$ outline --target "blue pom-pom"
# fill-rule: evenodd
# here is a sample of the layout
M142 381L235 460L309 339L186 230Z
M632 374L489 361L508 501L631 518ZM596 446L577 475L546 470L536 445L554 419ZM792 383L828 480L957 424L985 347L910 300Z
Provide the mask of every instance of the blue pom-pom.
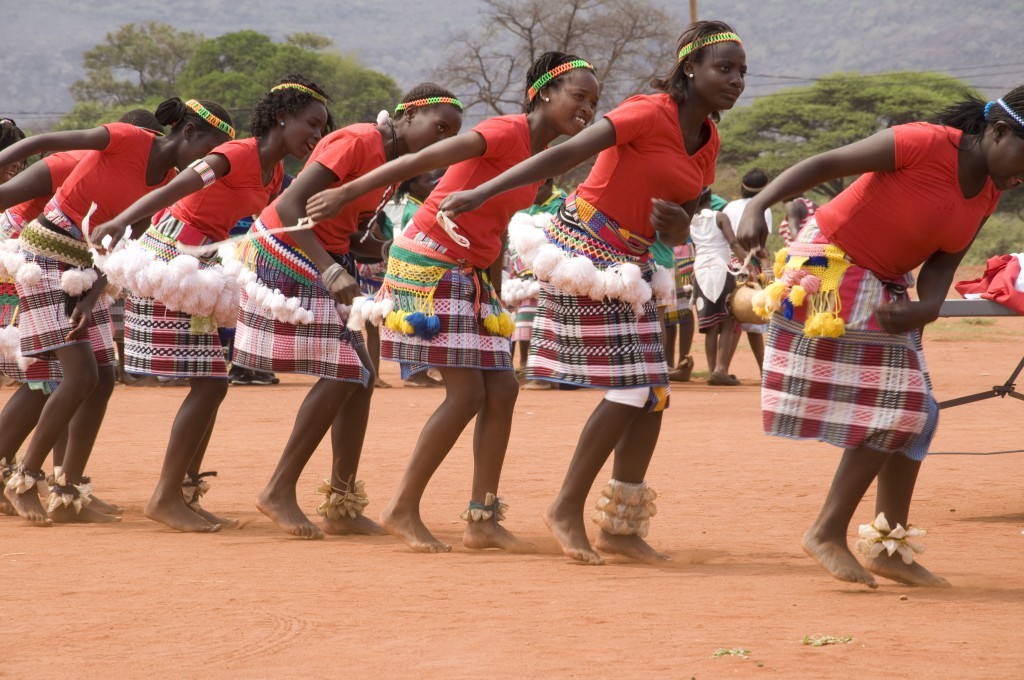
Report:
M788 298L783 301L782 310L783 308L783 314L786 319L792 320L794 313L794 306L792 302Z
M441 323L440 318L435 315L432 315L426 318L426 327L430 340L441 332Z

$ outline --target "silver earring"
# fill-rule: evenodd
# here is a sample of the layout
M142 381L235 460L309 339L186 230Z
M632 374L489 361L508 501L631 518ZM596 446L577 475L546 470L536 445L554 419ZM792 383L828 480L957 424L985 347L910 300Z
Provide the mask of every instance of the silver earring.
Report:
M548 97L542 97L543 101L548 102L550 101L550 98Z
M692 79L693 77L694 79L694 74L689 72L688 77Z
M280 126L284 127L285 126L285 122L283 121L279 121Z

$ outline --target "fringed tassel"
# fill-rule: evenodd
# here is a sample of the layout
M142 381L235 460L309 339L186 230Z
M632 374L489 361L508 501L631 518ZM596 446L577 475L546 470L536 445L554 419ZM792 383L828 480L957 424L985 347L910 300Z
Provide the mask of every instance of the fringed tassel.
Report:
M324 479L320 486L316 488L316 493L324 495L326 499L320 503L316 510L317 514L328 519L356 518L362 514L369 503L364 481L358 480L351 484L347 490L333 487L330 479Z
M477 501L471 501L467 509L460 514L461 519L468 522L480 522L489 521L500 522L505 520L509 506L493 493L488 492L485 496L485 502L481 503Z
M591 519L604 530L616 535L636 535L642 538L647 536L649 529L649 520L657 514L654 502L658 494L644 482L637 484L625 483L614 479L604 486L596 503L597 511Z
M21 466L14 468L13 472L9 477L6 484L6 488L11 489L18 495L22 495L34 489L38 489L41 492L46 490L46 475L41 472L34 472Z
M217 471L211 471L207 472L202 472L195 475L186 474L182 484L182 494L186 505L193 506L197 504L201 497L205 495L210 489L210 483L204 478L217 476Z
M62 472L56 479L55 484L51 487L47 502L47 512L52 513L56 510L63 507L71 507L76 513L80 513L82 509L90 504L92 499L92 485L86 482L76 485L67 485L65 476Z

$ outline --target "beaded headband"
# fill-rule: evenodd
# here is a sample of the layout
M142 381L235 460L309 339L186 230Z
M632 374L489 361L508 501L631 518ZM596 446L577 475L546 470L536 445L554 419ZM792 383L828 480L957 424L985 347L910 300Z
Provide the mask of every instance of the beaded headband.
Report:
M758 193L764 189L767 185L757 187L753 187L741 182L741 187L742 189L752 193Z
M594 71L594 67L588 62L581 59L577 59L562 64L553 68L538 78L528 90L528 98L531 103L541 89L555 78L573 69L582 68L588 69Z
M233 140L236 134L235 129L230 125L212 113L204 106L196 100L192 99L185 102L185 106L191 109L204 120L212 126L219 129L227 135Z
M1000 105L1012 119L1016 121L1024 129L1024 116L1022 116L1008 106L1002 98L1001 98L994 102L988 102L985 107L984 112L984 118L988 121L990 109L996 104Z
M297 83L281 83L271 88L271 92L278 91L284 89L295 89L313 98L326 106L327 104L327 97L304 85Z
M682 60L688 55L706 46L722 42L736 42L742 46L742 42L738 35L732 32L723 32L697 39L683 46L678 55L678 59Z
M396 106L395 111L396 115L401 112L408 109L423 106L427 106L441 104L449 104L455 107L461 111L463 110L463 104L457 98L445 96L432 96L407 102L403 102Z

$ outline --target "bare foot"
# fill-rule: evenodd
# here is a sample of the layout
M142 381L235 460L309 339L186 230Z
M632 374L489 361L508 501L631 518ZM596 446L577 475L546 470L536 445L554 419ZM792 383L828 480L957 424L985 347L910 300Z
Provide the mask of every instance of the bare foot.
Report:
M671 561L671 557L656 551L638 535L620 535L612 534L602 529L599 533L596 542L597 549L607 553L621 555L638 562L656 564Z
M194 502L187 506L192 512L196 514L207 522L212 525L218 525L222 528L237 528L240 524L239 520L235 519L219 517L201 507L198 502Z
M59 507L49 514L54 523L62 524L83 523L95 523L99 524L117 522L121 521L121 517L108 515L93 509L91 503L87 506L83 506L80 511L75 510L73 506L63 506Z
M406 514L396 510L393 506L389 506L382 514L380 524L388 533L400 539L415 551L431 553L450 552L452 547L437 540L428 530L420 518L418 512Z
M39 495L33 488L22 494L17 494L12 488L4 488L4 495L17 514L34 525L43 527L53 525L42 505Z
M560 546L564 554L582 563L594 565L601 565L605 562L592 548L587 537L585 526L581 515L577 517L574 512L571 516L562 516L556 513L554 506L550 506L545 514L544 521Z
M531 543L519 539L501 525L491 521L482 521L480 522L468 522L463 537L464 546L471 549L480 550L492 548L500 549L513 553L536 553L536 547Z
M90 507L104 514L116 516L121 516L125 510L119 506L108 503L100 499L93 494L91 497Z
M179 494L178 500L163 501L155 496L147 503L144 513L147 518L164 524L178 531L189 532L211 533L220 530L219 524L212 524L192 511L181 499Z
M6 497L0 494L0 515L13 516L19 516L13 505L8 501L7 501Z
M310 521L300 509L295 498L293 489L290 496L286 495L276 495L268 488L261 493L257 501L257 508L283 530L288 533L306 539L317 540L325 538L323 532Z
M874 579L863 567L854 556L845 542L839 543L819 539L815 536L813 528L804 535L803 542L803 548L808 555L817 561L835 578L844 581L863 584L871 588L878 588L877 584Z
M907 585L925 587L950 588L951 584L945 579L934 574L915 561L909 565L903 563L898 554L891 556L884 554L868 561L867 569L877 575Z
M388 533L380 525L364 515L361 514L354 518L348 516L336 519L324 518L321 523L321 527L326 534L333 535L385 535Z

